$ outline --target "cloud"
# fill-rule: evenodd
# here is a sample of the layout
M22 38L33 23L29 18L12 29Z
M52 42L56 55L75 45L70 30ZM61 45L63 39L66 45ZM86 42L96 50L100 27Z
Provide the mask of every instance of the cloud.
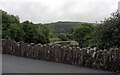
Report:
M109 17L111 13L116 11L118 7L118 2L119 0L88 0L2 0L0 3L0 8L12 14L17 15L19 16L21 21L29 20L35 23L43 23L59 21L79 21L94 22L104 20L104 18L105 18Z

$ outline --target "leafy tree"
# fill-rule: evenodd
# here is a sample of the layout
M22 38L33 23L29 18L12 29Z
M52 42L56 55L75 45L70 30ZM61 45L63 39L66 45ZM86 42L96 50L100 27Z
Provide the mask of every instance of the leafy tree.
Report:
M8 30L4 30L1 32L3 32L2 36L3 34L3 38L8 39L9 38L13 39L17 41L24 41L24 37L23 39L24 35L24 32L18 24L10 24L9 28L6 29Z
M38 26L32 23L33 22L26 21L22 23L23 28L22 29L24 30L25 34L25 42L32 43L30 42L36 43L40 43L44 44L49 42L49 37L48 39L49 33L49 31L46 25L40 25L37 27Z
M93 43L97 43L93 45L99 46L97 47L104 49L102 48L107 48L108 49L112 47L119 47L120 45L120 40L119 42L120 38L120 29L119 31L120 27L120 17L118 13L119 12L113 13L112 16L105 20L102 24L97 27L99 28L96 28L92 41Z
M3 34L2 38L6 39L11 38L11 29L12 31L11 27L14 27L11 25L15 24L13 25L19 24L19 17L17 16L12 15L8 14L7 13L7 12L0 10L0 11L2 14L2 36ZM13 34L12 33L12 35L13 35Z
M10 31L9 35L11 39L15 39L17 41L24 41L24 38L23 38L25 35L24 31L22 30L19 24L11 24L10 27L9 33Z
M73 34L71 34L67 33L66 35L68 39L73 40L74 40L74 38Z
M1 10L0 11L2 11L2 24L5 24L6 28L7 26L7 25L15 23L19 23L19 17L17 16L12 15L8 14L7 13L7 12ZM4 26L3 25L3 27L4 27Z
M49 36L50 30L48 26L49 25L41 24L39 27L38 31L39 29L39 33L40 31L43 35L44 34L46 40L46 44L47 43L51 42L49 40Z
M84 43L87 41L90 36L90 33L93 31L94 27L92 24L84 23L85 24L81 24L81 26L78 26L74 28L74 32L73 33L75 40L79 43L80 47L83 47Z
M37 36L36 42L37 40L36 44L37 43L45 44L49 42L46 38L45 35L39 32L37 35Z
M37 35L37 30L34 25L29 22L30 21L26 21L21 24L22 26L22 31L23 29L25 33L25 37L23 38L25 38L25 42L32 43L36 43L36 37L37 39L36 33Z
M64 33L60 33L59 35L58 33L58 38L62 39L60 40L63 41L67 41L67 39L68 39Z
M0 11L1 13L2 11L2 27L0 27L2 30L2 37L3 39L7 39L9 38L13 39L17 41L23 41L29 43L40 43L44 44L49 42L49 29L47 25L37 24L35 24L31 23L33 22L25 21L22 23L19 22L19 18L20 17L9 14L8 13L1 10ZM1 31L0 33L1 35Z

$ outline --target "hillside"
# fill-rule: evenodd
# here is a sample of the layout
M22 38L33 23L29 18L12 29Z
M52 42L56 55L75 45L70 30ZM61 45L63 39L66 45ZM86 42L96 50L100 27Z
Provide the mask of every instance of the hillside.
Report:
M83 23L85 22L75 22L63 21L64 22L60 21L58 22L46 24L53 30L53 32L57 34L60 33L72 33L75 26L78 26L82 24ZM95 23L91 23L94 24L95 26Z

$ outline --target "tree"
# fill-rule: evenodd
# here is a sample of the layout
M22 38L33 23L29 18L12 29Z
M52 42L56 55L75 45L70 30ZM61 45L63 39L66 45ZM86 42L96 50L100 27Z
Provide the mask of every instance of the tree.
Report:
M120 40L119 42L120 38L120 17L118 13L118 12L114 13L113 12L112 16L107 19L100 25L96 28L93 38L91 42L95 43L96 41L96 46L98 46L98 47L103 49L106 48L108 49L112 47L119 47L120 45Z
M19 24L19 17L17 16L11 15L4 11L0 10L0 11L2 14L2 29L1 27L2 31L2 38L5 39L12 38L12 35L15 35L10 32L14 29L10 29L14 26L12 25L15 25L14 28L18 28L16 26L16 24ZM19 30L20 30L20 29L19 28Z
M55 38L56 37L53 33L49 33L49 38Z
M19 22L19 18L20 17L9 14L8 13L1 10L0 11L1 13L2 11L2 27L1 25L0 29L2 29L2 32L1 31L0 34L2 33L2 37L4 39L13 39L17 41L23 41L29 43L40 43L44 44L49 42L49 30L47 26L48 25L36 24L31 23L33 22L25 21L22 23ZM0 19L1 21L1 17Z
M41 24L38 29L38 31L42 33L45 37L46 43L47 43L51 42L49 40L49 36L50 30L48 26L49 25Z
M20 25L18 24L11 24L10 31L10 38L16 40L17 42L22 41L24 41L24 38L23 38L25 35L24 31L22 30Z
M36 40L37 36L36 35L37 31L34 25L29 22L30 21L26 21L21 24L22 26L22 30L24 30L25 34L25 38L24 36L25 42L30 43L36 43Z
M39 24L40 25L33 24L32 22L26 21L22 23L22 31L23 29L25 33L25 37L23 38L25 38L25 42L32 43L30 42L35 43L39 43L44 44L49 42L48 35L49 37L49 29L48 31L47 26Z
M19 23L19 17L17 16L12 15L7 13L7 12L0 10L2 13L2 24L6 25L6 26L10 24L17 23Z
M84 23L82 24L80 25L82 26L78 26L74 28L74 32L73 33L75 40L79 43L80 47L83 47L83 44L87 41L90 36L91 32L93 31L94 27L92 24Z
M67 39L68 39L64 33L60 33L59 35L58 33L58 38L62 39L60 40L63 41L67 41Z
M71 34L67 33L66 35L68 39L73 40L74 40L74 38L73 34Z

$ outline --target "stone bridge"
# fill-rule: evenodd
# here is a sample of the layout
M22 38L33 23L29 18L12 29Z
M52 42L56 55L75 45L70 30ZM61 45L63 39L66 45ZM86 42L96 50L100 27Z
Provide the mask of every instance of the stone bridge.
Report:
M5 54L6 54L22 57L35 59L49 61L53 62L62 63L78 66L79 68L79 66L83 67L87 67L96 69L100 69L113 72L120 72L120 49L116 48L116 49L111 48L108 52L108 50L100 50L96 48L89 48L91 47L86 48L82 48L76 47L78 48L67 46L62 47L61 45L51 46L43 44L45 45L38 44L36 45L33 43L31 43L17 42L13 40L8 39L4 39L3 41L2 39L2 53Z

